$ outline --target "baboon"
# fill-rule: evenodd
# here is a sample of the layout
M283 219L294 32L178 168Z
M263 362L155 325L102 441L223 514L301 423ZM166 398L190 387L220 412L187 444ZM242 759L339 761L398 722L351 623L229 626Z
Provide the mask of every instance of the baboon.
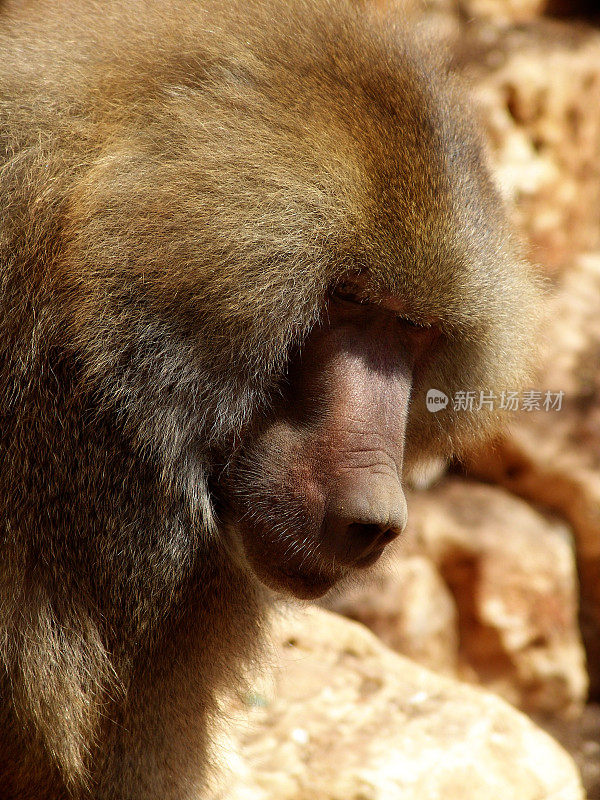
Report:
M374 562L406 523L402 480L426 458L449 455L499 422L497 410L427 412L424 393L514 389L525 374L538 291L512 236L459 89L396 22L352 0L184 0L9 2L0 15L1 266L0 361L2 551L0 597L0 796L6 800L82 798L130 800L204 798L215 700L259 654L269 610L279 594L311 599Z

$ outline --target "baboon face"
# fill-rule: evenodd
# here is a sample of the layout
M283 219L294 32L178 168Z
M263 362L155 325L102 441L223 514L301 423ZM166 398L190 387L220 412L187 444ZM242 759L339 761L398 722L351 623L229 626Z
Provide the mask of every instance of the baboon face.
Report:
M274 409L250 441L234 471L232 495L237 513L236 525L248 560L261 580L274 589L288 591L300 597L320 596L352 568L366 568L377 560L385 548L406 527L407 511L402 485L404 445L412 385L422 365L434 350L440 333L434 321L417 325L403 315L402 301L390 294L371 298L365 291L365 282L355 278L339 285L328 297L320 322L313 328L302 347L293 354Z
M400 316L396 302L365 304L346 292L330 296L324 317L292 359L276 417L267 422L246 452L235 481L234 494L243 513L238 524L246 555L259 577L268 585L307 597L321 595L351 568L373 565L384 549L406 527L407 509L401 483L405 434L414 370L437 338L436 327L416 327Z

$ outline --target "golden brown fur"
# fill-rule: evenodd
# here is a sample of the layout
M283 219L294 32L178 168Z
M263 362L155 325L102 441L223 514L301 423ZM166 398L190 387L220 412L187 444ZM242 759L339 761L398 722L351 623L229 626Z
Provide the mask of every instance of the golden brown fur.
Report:
M514 388L522 378L535 292L512 243L476 137L449 80L428 64L400 30L343 0L234 0L3 3L0 20L1 265L0 362L2 564L0 574L0 796L7 799L202 797L213 698L254 652L268 604L268 591L244 567L226 517L223 471L260 414L267 414L291 353L321 318L329 286L360 267L374 286L402 298L412 318L434 317L445 341L425 370L411 406L404 459L409 466L425 455L447 453L495 420L465 413L441 419L424 411L422 392L431 384L448 390Z

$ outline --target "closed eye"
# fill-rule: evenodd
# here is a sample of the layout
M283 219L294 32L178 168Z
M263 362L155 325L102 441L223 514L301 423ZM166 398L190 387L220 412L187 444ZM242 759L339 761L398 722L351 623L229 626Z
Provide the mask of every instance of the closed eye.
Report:
M358 285L349 281L345 281L335 286L331 293L332 297L341 300L362 305L367 305L372 301L365 295L364 290Z
M394 309L392 303L386 302L386 298L379 298L371 296L366 292L364 286L357 282L351 281L342 281L330 290L330 295L334 300L353 305L378 307L383 311L394 314ZM402 314L395 313L397 321L416 333L430 331L436 328L435 324L428 322L419 322Z
M399 315L397 318L401 323L417 330L429 330L432 326L427 324L423 324L415 321L405 316Z

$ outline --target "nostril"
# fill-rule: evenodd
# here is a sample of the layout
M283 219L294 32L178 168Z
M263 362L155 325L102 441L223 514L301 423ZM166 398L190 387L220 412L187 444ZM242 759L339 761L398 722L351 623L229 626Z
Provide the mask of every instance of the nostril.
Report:
M351 523L347 529L347 537L352 540L362 542L365 548L373 549L376 547L382 547L397 538L401 531L393 527L372 523Z
M365 545L371 544L374 540L378 538L382 532L382 526L377 524L359 523L352 523L348 525L347 532L347 537L354 539L360 539L364 541Z
M400 535L400 530L395 528L389 527L385 527L381 532L379 536L379 540L382 544L386 544L392 541Z
M345 551L348 558L348 562L357 567L362 567L371 565L379 558L387 544L397 537L400 533L400 529L389 526L372 523L351 523L346 527L345 544Z
M362 566L368 563L373 563L382 553L387 545L399 536L405 528L406 520L406 502L402 493L399 491L390 497L358 492L348 497L341 498L330 506L323 522L321 546L324 553L328 553L338 562L346 565Z

